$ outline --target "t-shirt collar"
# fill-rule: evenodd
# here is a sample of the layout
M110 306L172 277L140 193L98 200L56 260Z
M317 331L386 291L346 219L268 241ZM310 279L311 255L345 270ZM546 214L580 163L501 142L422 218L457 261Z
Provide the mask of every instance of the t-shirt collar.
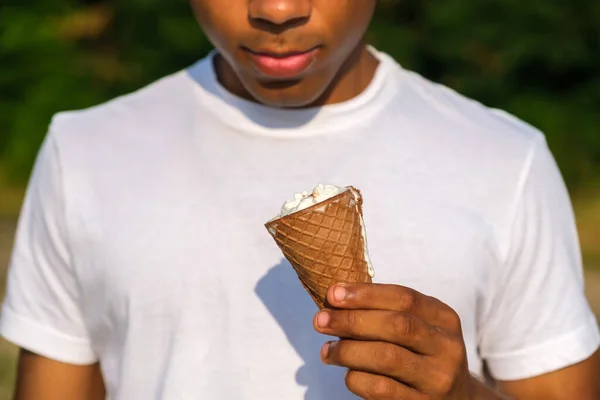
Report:
M346 128L353 125L359 120L367 117L380 110L388 96L384 93L391 91L386 82L389 78L390 73L397 65L395 61L386 54L369 47L370 51L377 57L380 62L372 80L366 89L359 95L345 102L323 106L300 109L283 109L270 107L244 99L230 92L219 83L214 67L214 58L217 52L213 50L210 54L187 69L187 74L193 81L196 88L199 100L226 124L248 133L284 137L299 137L320 135Z

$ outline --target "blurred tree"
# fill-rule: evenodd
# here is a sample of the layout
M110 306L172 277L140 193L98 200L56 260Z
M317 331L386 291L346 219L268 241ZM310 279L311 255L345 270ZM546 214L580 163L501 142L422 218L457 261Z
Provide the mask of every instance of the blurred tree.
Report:
M49 120L54 113L64 110L84 108L138 88L164 75L190 64L207 53L211 48L196 23L185 0L167 2L155 0L132 0L125 2L58 0L39 0L34 4L24 6L16 1L5 3L0 14L0 60L2 60L0 78L0 152L11 181L23 183L27 177L41 141L46 133Z
M0 77L0 147L3 151L11 178L23 180L27 175L41 139L45 133L49 119L58 110L90 105L104 99L106 94L101 81L90 66L91 51L77 46L78 35L84 36L92 34L86 22L100 23L76 8L67 0L41 0L27 7L15 4L4 4L0 13L0 58L2 62Z
M525 3L518 0L488 0L484 2L473 0L436 1L424 2L417 0L392 1L382 1L374 27L374 41L381 48L387 51L408 67L417 71L489 106L505 109L544 131L570 186L574 189L585 183L594 183L600 172L600 24L600 2L592 0L575 0L568 3L557 0L531 0Z
M505 109L544 131L571 188L576 189L600 176L600 16L600 2L593 0L529 0L486 0L423 1L417 0L379 0L378 11L369 34L372 43L396 58L405 66L490 106ZM207 53L211 48L193 18L187 0L164 1L160 0L39 0L26 6L16 0L4 0L0 17L0 149L11 176L22 183L26 177L51 115L60 110L86 107L138 88L160 77L190 64Z

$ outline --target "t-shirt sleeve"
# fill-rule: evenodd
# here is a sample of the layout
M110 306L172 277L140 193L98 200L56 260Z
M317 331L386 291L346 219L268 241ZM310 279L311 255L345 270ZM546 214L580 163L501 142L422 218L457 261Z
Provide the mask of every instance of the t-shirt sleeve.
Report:
M584 360L593 354L600 344L598 325L584 294L583 274L579 243L571 202L560 172L544 139L540 136L532 149L511 214L508 243L504 250L503 259L491 276L491 294L481 325L479 343L481 356L486 362L490 373L497 380L516 380L528 378L558 370Z
M0 317L0 333L9 341L30 351L61 362L76 364L90 364L96 361L78 303L80 296L69 249L60 159L55 139L50 132L42 145L33 169L18 226L11 260L8 271L7 290Z

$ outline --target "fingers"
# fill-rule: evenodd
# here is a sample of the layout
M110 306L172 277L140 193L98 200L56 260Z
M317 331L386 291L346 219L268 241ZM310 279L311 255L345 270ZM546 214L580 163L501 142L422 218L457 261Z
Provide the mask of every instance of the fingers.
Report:
M428 355L435 354L441 347L441 340L445 339L445 334L436 328L409 314L393 311L367 310L323 310L317 313L313 322L316 330L321 333L327 335L369 341L378 341L398 344L419 354Z
M415 354L406 349L389 343L379 342L369 342L349 340L342 340L326 343L321 350L321 358L325 364L340 366L353 370L365 372L376 375L386 376L406 384L411 387L428 392L430 384L436 377L430 371L427 358Z
M461 332L460 318L452 308L435 298L425 295L409 288L397 285L351 283L333 285L328 292L328 301L332 307L346 309L383 310L396 311L411 314L431 325L436 326L457 334Z
M321 357L326 364L342 366L351 370L346 381L352 392L366 399L378 399L397 398L407 399L448 398L453 393L458 393L459 398L465 398L466 389L458 383L470 380L459 315L441 301L408 288L396 285L358 284L336 284L328 290L328 300L333 309L322 310L315 316L314 325L317 332L342 338L339 342L330 342L323 347Z
M350 370L345 377L346 385L351 392L363 399L368 400L394 400L398 399L409 400L424 400L425 398L419 393L413 389L399 382L387 377L372 374L360 371Z

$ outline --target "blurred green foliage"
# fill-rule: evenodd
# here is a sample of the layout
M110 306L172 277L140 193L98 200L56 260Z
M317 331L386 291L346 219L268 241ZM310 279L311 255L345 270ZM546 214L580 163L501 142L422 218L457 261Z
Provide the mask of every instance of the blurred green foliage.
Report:
M505 109L544 131L572 190L596 184L600 170L600 3L596 0L485 0L424 1L418 0L379 0L378 11L369 35L371 43L395 57L403 65L492 107ZM86 107L138 88L160 77L190 64L210 51L210 46L196 24L186 0L145 0L111 1L39 0L26 5L20 0L3 0L0 16L0 152L4 166L13 181L24 183L50 118L56 111Z

